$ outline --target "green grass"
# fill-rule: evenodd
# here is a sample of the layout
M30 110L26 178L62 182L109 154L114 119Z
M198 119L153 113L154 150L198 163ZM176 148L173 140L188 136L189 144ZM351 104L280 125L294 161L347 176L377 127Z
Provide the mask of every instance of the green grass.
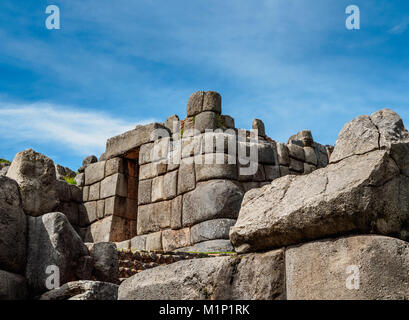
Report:
M67 176L65 176L64 179L67 183L72 185L76 185L76 181L75 178Z
M5 159L0 158L0 163L12 164L11 163L11 162Z

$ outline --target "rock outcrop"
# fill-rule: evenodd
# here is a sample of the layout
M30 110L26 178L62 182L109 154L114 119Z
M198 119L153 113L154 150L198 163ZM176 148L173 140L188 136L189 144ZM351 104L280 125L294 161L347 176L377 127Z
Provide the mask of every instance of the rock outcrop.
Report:
M21 198L18 185L14 180L0 175L0 270L4 270L15 273L20 273L24 271L26 259L27 218L23 211Z
M259 189L252 190L245 195L237 222L230 232L230 239L238 252L256 251L281 247L327 237L354 233L391 235L405 240L409 239L409 180L405 173L407 169L406 160L407 155L404 151L409 142L406 131L399 116L389 110L382 110L369 117L359 117L345 126L338 139L329 166L304 176L289 176L275 180L271 184Z
M28 222L28 252L26 272L26 276L31 292L37 294L47 291L46 281L52 274L48 271L48 267L53 266L58 267L58 274L60 285L76 280L88 280L82 278L91 276L93 264L90 260L88 250L80 237L72 227L64 214L58 212L54 212L38 217L29 217Z
M341 238L317 241L286 249L286 274L287 300L329 300L333 299L342 300L407 300L409 296L409 243L401 240L382 236L368 235Z
M49 291L43 294L38 300L117 300L118 290L118 285L115 284L97 281L76 281L74 282L70 282L65 284L59 288Z
M51 159L31 149L27 149L17 154L13 160L6 176L15 180L19 185L21 193L24 211L28 215L36 217L46 213L52 212L58 205L59 201L55 185L56 183L56 176L54 163Z

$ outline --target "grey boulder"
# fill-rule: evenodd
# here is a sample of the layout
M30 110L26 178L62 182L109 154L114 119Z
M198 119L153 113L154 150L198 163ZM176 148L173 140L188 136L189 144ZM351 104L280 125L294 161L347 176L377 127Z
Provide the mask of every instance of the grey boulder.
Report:
M22 208L21 198L17 182L4 176L0 176L0 269L16 273L21 273L24 269L26 258L27 218Z
M6 176L15 180L19 184L21 192L23 207L26 214L32 216L38 216L52 211L58 206L59 202L58 195L56 189L56 175L54 163L51 159L31 149L28 149L16 154Z
M47 291L46 281L50 276L46 269L50 266L56 266L59 270L60 285L70 281L79 280L83 274L91 274L84 270L84 265L92 270L92 265L89 258L88 250L80 237L73 228L64 214L57 212L52 212L39 217L29 217L28 222L28 253L26 271L26 276L30 289L34 293L41 293Z
M59 288L49 291L43 294L38 300L117 300L118 290L118 285L115 284L97 281L73 281L65 284Z
M94 274L97 280L105 282L115 283L115 284L119 282L118 268L119 268L118 252L115 244L110 242L102 242L98 243L95 243L90 250L90 254L94 261Z

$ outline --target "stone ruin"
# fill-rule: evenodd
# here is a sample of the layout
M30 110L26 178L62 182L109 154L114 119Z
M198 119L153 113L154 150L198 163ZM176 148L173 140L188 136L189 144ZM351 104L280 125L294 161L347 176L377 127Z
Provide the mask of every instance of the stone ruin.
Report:
M303 131L291 137L287 143L278 143L266 135L263 121L253 119L252 132L235 128L233 117L222 115L221 97L217 92L199 92L191 95L187 104L187 117L181 122L176 114L168 118L165 123L154 123L142 126L109 139L106 144L106 150L100 160L87 164L90 159L86 160L77 179L82 192L85 211L80 213L79 226L85 242L99 242L106 241L119 242L118 246L125 249L148 250L223 251L234 251L229 239L229 229L235 224L245 191L268 184L280 177L291 174L303 174L327 166L332 147L315 143L310 131ZM257 167L252 175L239 171L244 165L238 150L245 148L247 152L257 151ZM215 158L222 159L216 164ZM239 133L244 138L239 140Z
M173 115L164 122L141 126L108 140L106 150L99 160L94 156L87 157L75 178L77 185L69 185L63 177L75 175L71 170L57 165L49 158L30 149L18 153L10 164L2 165L0 176L0 299L82 300L195 299L223 300L270 299L409 299L409 134L398 114L386 108L369 115L359 116L345 125L339 135L334 148L314 142L310 131L303 131L291 137L287 143L278 143L266 136L263 123L255 118L250 131L235 128L233 118L221 114L221 98L216 92L196 92L189 98L186 119L181 121ZM51 288L47 283L53 271L58 270L61 287Z

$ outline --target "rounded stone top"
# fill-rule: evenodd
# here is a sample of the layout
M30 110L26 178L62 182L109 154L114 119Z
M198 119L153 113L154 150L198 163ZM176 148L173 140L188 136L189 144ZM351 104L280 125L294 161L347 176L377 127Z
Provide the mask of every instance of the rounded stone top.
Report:
M190 117L194 116L204 111L211 111L216 113L221 114L221 95L214 91L208 91L206 92L202 91L198 91L189 96L187 107L187 116Z
M265 127L263 121L259 119L253 119L252 124L252 129L254 130L258 130L258 135L262 137L264 137L266 136L265 131Z

